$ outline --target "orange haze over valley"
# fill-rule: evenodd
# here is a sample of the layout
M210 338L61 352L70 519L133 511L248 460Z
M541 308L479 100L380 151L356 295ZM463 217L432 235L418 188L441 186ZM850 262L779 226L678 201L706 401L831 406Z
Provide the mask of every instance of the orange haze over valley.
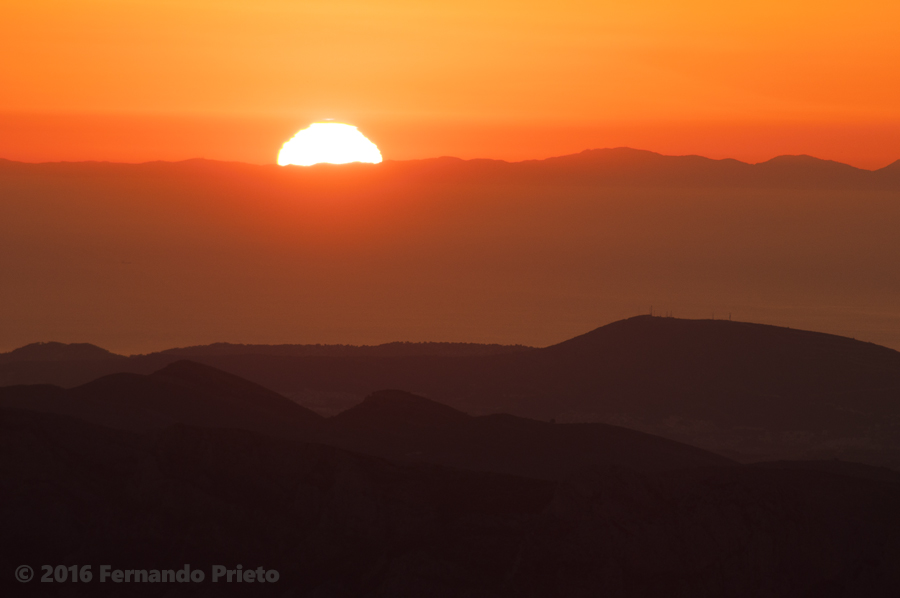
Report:
M621 318L649 312L692 318L732 318L840 334L900 348L900 238L896 233L900 215L900 162L875 172L811 158L781 158L757 165L620 149L592 151L562 158L517 163L449 158L348 165L266 166L196 160L178 163L118 164L28 164L0 161L0 267L4 280L0 309L5 316L2 352L40 339L94 343L116 352L130 353L223 341L249 343L380 343L392 341L455 341L549 345Z

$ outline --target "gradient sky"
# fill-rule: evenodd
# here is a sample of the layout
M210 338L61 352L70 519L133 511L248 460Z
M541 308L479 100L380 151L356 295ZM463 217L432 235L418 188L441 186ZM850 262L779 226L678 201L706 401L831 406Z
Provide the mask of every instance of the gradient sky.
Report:
M806 153L867 168L880 168L900 158L900 44L897 40L900 3L893 1L680 1L455 1L140 0L33 0L3 3L0 16L0 157L22 161L85 160L136 161L200 157L273 164L281 144L309 122L327 117L357 125L381 148L386 159L412 159L448 155L516 160L572 153L591 147L628 146L675 154L691 153L759 162L780 154Z

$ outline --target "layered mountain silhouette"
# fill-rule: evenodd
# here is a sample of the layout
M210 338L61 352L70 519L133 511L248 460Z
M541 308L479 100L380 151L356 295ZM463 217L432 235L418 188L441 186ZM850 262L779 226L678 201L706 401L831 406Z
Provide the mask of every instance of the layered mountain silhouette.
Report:
M837 458L900 467L900 354L890 349L844 337L763 325L717 320L694 320L641 316L611 324L552 347L491 355L303 356L204 353L197 347L193 359L242 377L302 402L314 394L321 405L330 396L340 397L344 410L378 389L400 388L475 416L502 413L545 421L616 424L689 444L742 460ZM174 358L165 353L104 362L105 371L156 371ZM31 366L21 374L22 381L59 383L70 371L65 364L51 363L37 371ZM9 363L2 370L8 381L20 375Z
M890 349L831 335L737 322L640 317L623 320L548 348L379 355L354 352L295 355L235 352L218 346L190 349L203 363L181 359L178 351L132 357L44 358L5 363L6 373L25 363L29 375L93 364L155 372L115 372L70 388L47 384L0 386L0 471L4 533L0 562L10 573L22 564L108 564L120 569L202 569L209 577L212 565L275 568L279 582L253 586L255 596L604 596L619 597L894 596L899 592L900 472L839 459L775 460L746 465L686 443L607 423L565 423L562 416L627 420L632 427L655 427L709 444L727 437L746 446L813 452L863 439L870 462L887 461L896 444L898 354ZM260 384L261 379L348 394L374 384L428 390L429 398L403 390L368 391L356 405L327 418ZM247 595L244 586L204 583L189 588L198 596ZM8 575L0 583L5 594L44 595L41 584L21 584ZM169 584L126 587L152 597L184 590ZM67 595L96 595L98 586L69 584ZM232 371L255 371L254 382ZM507 405L519 415L489 411Z
M150 430L163 428L176 424L251 430L275 436L305 439L316 430L323 418L276 393L235 376L210 367L186 361L178 361L148 376L130 373L111 374L69 390L49 385L0 387L0 405L72 416L85 421L128 430Z
M0 595L48 595L391 597L895 597L900 591L900 352L868 342L796 329L817 327L899 348L900 161L873 172L807 156L782 156L760 164L616 148L519 163L452 159L299 168L215 162L21 164L0 159L0 303L7 349L56 332L135 354L119 356L92 344L35 343L0 355ZM15 568L51 564L130 569L202 569L209 577L212 564L279 570L277 584L211 584L18 583ZM697 315L729 305L794 327L642 316L619 320L664 300L667 310ZM213 339L314 339L370 346L203 343ZM453 342L370 344L387 339L508 340L510 345ZM558 343L604 320L613 323Z
M619 427L600 424L553 424L502 414L473 417L440 404L402 391L381 391L367 397L361 404L330 418L316 441L358 452L399 460L422 461L463 468L504 473L549 480L563 479L583 470L596 467L624 467L640 471L652 471L727 464L726 459L686 445Z
M148 376L128 373L112 374L70 390L47 385L0 387L0 407L64 415L118 429L147 432L182 425L245 430L279 438L319 443L400 461L415 461L557 481L589 467L627 467L640 472L728 464L730 460L699 449L623 428L601 424L553 424L504 415L474 417L435 402L401 391L380 391L369 396L360 404L328 420L269 390L213 368L188 361L178 361Z

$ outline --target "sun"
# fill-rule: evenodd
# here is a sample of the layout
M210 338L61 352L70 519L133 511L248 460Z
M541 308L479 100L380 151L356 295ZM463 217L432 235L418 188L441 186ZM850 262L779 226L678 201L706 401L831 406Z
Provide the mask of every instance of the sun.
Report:
M300 131L282 146L278 156L278 164L282 166L289 165L308 166L319 163L344 164L353 162L382 163L382 156L377 146L368 139L354 126L342 123L324 122L317 122Z

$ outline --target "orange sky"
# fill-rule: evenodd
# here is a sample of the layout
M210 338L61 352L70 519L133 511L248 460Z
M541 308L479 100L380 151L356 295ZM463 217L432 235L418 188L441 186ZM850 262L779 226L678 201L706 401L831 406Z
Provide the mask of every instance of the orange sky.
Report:
M875 169L900 158L900 44L897 40L900 3L893 1L652 1L446 1L148 0L33 0L3 3L0 18L0 157L29 161L94 159L124 161L201 157L262 163L274 162L280 144L311 121L329 117L358 125L381 149L387 160L449 155L517 160L570 153L591 147L629 146L669 153L691 153L756 161L787 153L805 153Z

